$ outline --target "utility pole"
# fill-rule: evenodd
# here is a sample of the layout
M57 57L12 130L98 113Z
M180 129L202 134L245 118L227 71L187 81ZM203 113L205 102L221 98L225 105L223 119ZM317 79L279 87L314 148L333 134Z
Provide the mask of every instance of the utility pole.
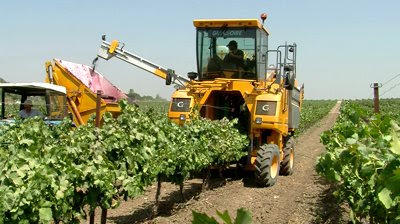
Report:
M375 113L379 113L380 112L379 101L379 88L382 87L382 84L378 83L374 83L369 87L373 88L374 92L374 111Z

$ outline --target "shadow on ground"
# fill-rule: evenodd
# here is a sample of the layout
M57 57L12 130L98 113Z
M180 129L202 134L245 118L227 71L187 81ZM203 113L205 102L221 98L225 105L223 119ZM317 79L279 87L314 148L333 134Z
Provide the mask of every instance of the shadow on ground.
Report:
M323 223L327 224L350 223L348 207L342 204L340 204L333 194L335 190L335 186L322 178L318 178L315 184L319 184L325 187L324 191L321 192L318 196L318 200L312 203L310 203L310 207L315 208L314 214L317 214L315 218L312 223L317 224Z
M174 213L185 207L189 200L197 200L202 192L202 183L190 183L186 182L184 186L184 199L179 190L173 191L161 198L157 207L154 201L152 201L143 204L131 214L107 218L111 221L118 224L124 224L139 223L147 221L159 216L164 217L170 216ZM221 187L225 185L227 181L235 179L240 179L241 177L236 175L238 174L233 171L229 170L224 172L224 178L219 177L218 172L212 172L211 178L205 190L209 190Z

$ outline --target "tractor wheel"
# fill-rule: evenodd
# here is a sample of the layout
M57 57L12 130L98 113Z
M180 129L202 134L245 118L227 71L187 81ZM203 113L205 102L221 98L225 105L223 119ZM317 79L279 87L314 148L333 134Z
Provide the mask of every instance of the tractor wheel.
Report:
M261 186L267 187L272 186L275 184L279 173L280 163L279 149L277 145L273 144L268 144L261 146L257 152L257 156L255 164L255 175L257 183Z
M286 141L283 151L283 160L280 167L280 175L289 176L287 175L292 175L294 170L294 139L295 138L291 137Z

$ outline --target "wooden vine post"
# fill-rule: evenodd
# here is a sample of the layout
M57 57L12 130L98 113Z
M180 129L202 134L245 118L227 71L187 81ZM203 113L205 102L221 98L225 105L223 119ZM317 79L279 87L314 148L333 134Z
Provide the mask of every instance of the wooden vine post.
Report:
M372 89L373 87L374 95L374 111L375 113L379 113L380 112L380 108L379 103L380 105L379 98L379 89L382 85L378 83L373 83L371 86Z
M101 98L102 94L101 90L99 90L97 91L96 104L96 114L95 125L98 129L100 127L101 123ZM107 209L101 208L101 224L106 224L107 218ZM94 224L95 216L95 211L94 211L90 214L90 218L89 222L90 224Z

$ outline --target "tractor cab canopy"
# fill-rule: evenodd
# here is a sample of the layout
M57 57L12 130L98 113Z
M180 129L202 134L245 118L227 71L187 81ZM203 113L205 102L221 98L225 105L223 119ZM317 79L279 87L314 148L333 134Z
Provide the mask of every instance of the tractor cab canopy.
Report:
M220 20L194 20L194 25L197 29L197 54L198 80L212 80L216 78L243 79L257 80L265 76L266 66L266 53L268 49L268 39L269 31L256 19L239 19L235 20L225 19Z
M29 101L30 106L35 109L40 116L46 120L51 121L61 121L67 114L67 110L66 91L65 87L55 85L46 83L0 83L0 92L1 100L0 119L3 123L12 121L20 115L20 111L24 109L24 105Z

